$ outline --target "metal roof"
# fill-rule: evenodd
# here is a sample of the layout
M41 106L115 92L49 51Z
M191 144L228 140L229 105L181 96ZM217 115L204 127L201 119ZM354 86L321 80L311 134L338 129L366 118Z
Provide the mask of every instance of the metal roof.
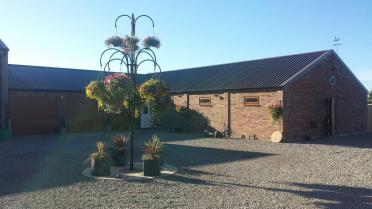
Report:
M321 51L255 60L249 61L225 64L170 71L161 72L161 79L168 83L171 92L185 92L208 91L224 90L247 89L274 88L282 87L287 81L295 76L329 51L330 50ZM101 71L99 71L45 67L18 65L9 65L9 89L36 90L73 91L83 91L86 85L91 81L97 79ZM139 82L141 82L153 76L152 74L138 75Z
M73 69L61 68L45 67L35 66L17 65L9 64L8 71L9 89L22 90L40 90L63 91L83 91L86 85L91 81L97 79L101 72L100 71L86 70Z
M0 51L9 51L9 49L1 39L0 40Z
M172 92L214 91L221 90L251 89L272 88L282 87L282 84L299 72L306 68L319 58L326 54L329 50L314 52L270 58L249 61L225 64L180 70L172 71L168 71L161 74L161 79L167 82Z

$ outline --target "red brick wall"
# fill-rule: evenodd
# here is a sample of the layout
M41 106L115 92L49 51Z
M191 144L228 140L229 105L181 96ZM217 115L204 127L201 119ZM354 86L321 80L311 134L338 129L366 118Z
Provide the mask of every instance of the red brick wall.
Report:
M284 135L286 139L291 140L299 138L312 137L319 137L327 134L327 99L331 97L335 97L335 134L343 134L355 132L361 132L366 130L367 122L367 94L356 79L352 75L341 63L337 61L335 55L331 55L302 77L289 84L284 91ZM330 78L333 74L336 79L336 85L330 86ZM311 121L317 122L317 128L311 127Z
M219 131L223 131L225 126L227 126L227 101L228 103L227 93L216 93L214 94L190 94L189 97L189 108L193 110L195 110L203 114L209 120L210 124L210 126ZM201 97L206 97L211 98L211 105L209 106L200 106L199 103L199 98Z
M178 106L182 106L186 107L187 105L187 94L178 94L180 95L175 95L171 96L171 98L174 104Z
M253 92L231 93L231 128L233 133L233 137L241 138L243 134L247 138L250 136L256 135L257 139L262 140L270 140L271 136L274 131L282 131L283 127L281 118L276 121L272 121L269 114L268 105L279 102L283 100L283 92L280 90L269 90L265 92ZM243 100L245 96L259 96L259 105L255 106L245 106Z
M247 139L250 136L256 135L256 139L265 140L270 139L271 135L274 131L282 131L282 118L272 123L268 110L268 106L283 99L283 94L281 90L268 90L264 91L231 93L230 99L231 103L231 126L233 137L240 138L244 135ZM189 94L189 105L190 109L195 110L201 113L209 119L211 127L220 131L223 131L228 124L228 93L206 93L202 94ZM244 96L259 96L260 104L255 106L244 106ZM187 106L187 95L173 95L172 99L176 105L180 105ZM199 106L199 97L207 97L211 98L211 106Z

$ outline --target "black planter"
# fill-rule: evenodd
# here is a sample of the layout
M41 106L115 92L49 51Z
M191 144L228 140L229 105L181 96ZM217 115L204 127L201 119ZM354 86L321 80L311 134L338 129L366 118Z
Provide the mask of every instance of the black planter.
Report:
M100 159L96 159L92 160L92 175L97 176L107 176L111 174L111 167L110 158L108 157L107 157Z
M143 164L144 176L160 176L160 163L159 159L154 159L152 160L144 160Z
M62 134L62 135L67 133L67 127L63 126L64 127L60 127L60 134Z
M127 166L127 152L124 151L126 150L119 151L121 150L114 149L111 151L111 155L112 163L114 166Z

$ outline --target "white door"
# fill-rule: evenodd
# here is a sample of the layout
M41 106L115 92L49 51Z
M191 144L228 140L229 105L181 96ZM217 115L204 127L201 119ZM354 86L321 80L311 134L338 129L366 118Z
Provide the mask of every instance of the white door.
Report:
M151 121L150 108L147 106L143 105L141 108L141 128L151 128Z

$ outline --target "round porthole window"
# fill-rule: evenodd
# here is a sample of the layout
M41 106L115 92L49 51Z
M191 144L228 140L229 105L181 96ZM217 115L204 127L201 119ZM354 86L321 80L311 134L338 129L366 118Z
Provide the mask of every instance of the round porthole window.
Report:
M331 86L334 86L336 83L336 79L334 75L333 74L330 78L330 82Z

